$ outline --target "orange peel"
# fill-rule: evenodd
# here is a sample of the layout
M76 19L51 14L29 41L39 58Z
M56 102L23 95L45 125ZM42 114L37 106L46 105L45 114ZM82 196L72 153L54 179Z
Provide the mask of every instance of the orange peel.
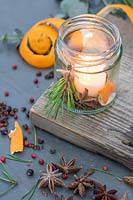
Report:
M73 32L69 35L69 39L67 43L68 47L74 50L78 51L82 51L83 47L83 38L82 34L80 30L76 30L78 31Z
M57 37L58 31L57 32L58 29L64 21L64 19L54 18L47 18L49 19L42 20L36 23L24 36L20 44L19 48L19 52L22 58L29 64L35 67L40 68L46 68L51 67L54 63L55 56L54 53L54 45Z
M115 85L112 81L108 80L107 81L104 87L100 90L99 89L98 96L98 97L104 106L107 102L108 102L109 98L114 91L115 89Z
M17 121L15 121L15 130L12 130L8 135L9 139L11 140L10 147L10 153L13 154L16 152L22 152L23 150L23 133L22 129Z
M97 13L97 15L104 17L109 14L112 10L117 9L121 9L126 13L129 18L132 24L133 22L133 8L127 5L123 4L110 4L112 5L108 5L106 6Z

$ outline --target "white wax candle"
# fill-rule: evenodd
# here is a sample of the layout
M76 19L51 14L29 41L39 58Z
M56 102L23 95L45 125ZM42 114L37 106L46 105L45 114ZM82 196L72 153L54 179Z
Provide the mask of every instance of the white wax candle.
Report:
M98 93L99 90L105 85L106 79L106 73L102 72L104 73L92 74L88 74L76 72L74 74L74 83L76 88L78 92L82 94L85 90L86 88L88 91L88 95L93 97L97 97Z

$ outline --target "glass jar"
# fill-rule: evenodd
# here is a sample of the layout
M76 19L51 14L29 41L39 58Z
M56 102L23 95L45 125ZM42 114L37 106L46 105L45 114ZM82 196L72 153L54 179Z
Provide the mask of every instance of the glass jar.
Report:
M55 46L55 77L56 81L67 74L69 72L73 80L73 82L79 97L78 101L75 99L75 107L72 111L77 113L86 114L92 114L103 111L112 105L116 96L118 84L119 72L120 61L122 53L122 46L120 34L118 28L113 24L104 18L94 15L84 14L86 15L80 15L70 19L66 20L60 28L59 31Z

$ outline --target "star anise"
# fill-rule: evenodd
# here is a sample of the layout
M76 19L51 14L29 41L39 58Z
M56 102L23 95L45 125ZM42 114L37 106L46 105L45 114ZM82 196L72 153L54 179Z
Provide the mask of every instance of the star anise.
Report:
M62 173L58 173L59 170L58 169L53 171L52 165L51 164L47 164L46 171L47 171L46 173L41 171L40 172L40 182L38 186L38 188L48 187L46 186L48 186L52 194L54 191L55 185L58 186L64 187L65 185L62 180L57 177L59 177L63 174Z
M62 156L60 159L60 164L54 163L52 163L54 166L62 172L66 174L73 173L74 173L80 170L81 168L82 170L82 166L75 166L75 163L76 159L72 159L68 162L66 162L65 158Z
M118 190L112 189L108 191L106 191L106 185L101 185L100 183L96 182L94 182L94 195L92 199L95 200L118 200L116 196L115 195L117 191Z
M123 178L124 182L132 186L133 186L133 174L132 174L128 176L126 176Z
M79 177L76 175L74 175L74 177L75 181L69 184L68 187L70 189L74 190L73 193L74 194L80 193L79 194L82 198L85 194L86 189L89 188L93 188L93 180L89 179L85 176L81 176Z
M120 200L128 200L127 193L125 192L122 196Z
M59 196L55 193L54 192L54 196L55 200L65 200L65 198L63 195ZM66 200L73 200L73 196L70 196L66 198Z

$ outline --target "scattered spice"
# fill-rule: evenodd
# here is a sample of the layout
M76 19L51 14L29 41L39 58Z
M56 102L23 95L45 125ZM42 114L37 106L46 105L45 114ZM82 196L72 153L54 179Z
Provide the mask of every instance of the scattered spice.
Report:
M59 196L55 193L54 194L54 199L57 200L65 200L65 198L63 195ZM73 196L70 196L66 198L66 200L73 200Z
M29 142L28 141L24 141L24 145L25 147L29 147Z
M21 111L24 112L28 109L25 107L21 107Z
M40 171L40 176L39 180L40 178L40 184L39 182L38 188L48 187L49 188L51 193L54 193L54 186L57 185L62 187L66 186L65 185L61 179L58 178L62 175L62 173L58 173L59 170L58 169L54 171L52 170L52 166L51 164L47 164L46 171L47 172L44 172Z
M44 77L46 79L50 79L54 78L54 71L51 71L47 73Z
M12 64L12 69L15 70L17 69L17 64Z
M28 128L27 130L28 134L31 134L32 132L31 128Z
M120 200L128 200L127 193L125 192L122 196Z
M93 188L94 185L93 180L89 179L85 176L81 176L79 177L76 175L74 175L74 177L75 181L71 182L68 186L68 188L74 190L73 193L74 194L80 193L79 194L82 198L85 194L86 189L91 188Z
M0 157L0 161L3 163L6 163L6 157L2 157L4 156Z
M14 108L12 109L14 113L18 112L18 108Z
M36 76L40 77L41 75L42 77L42 72L40 71L39 70L36 74Z
M65 179L69 178L68 177L68 174L64 174L66 173L62 174L62 178Z
M34 84L38 84L38 82L39 82L37 78L35 79L34 80Z
M34 160L37 156L35 153L32 153L31 156Z
M34 174L34 170L32 169L28 169L26 173L28 177L29 176L33 176Z
M48 192L43 189L42 188L42 193L44 197L48 197Z
M30 97L29 100L30 103L34 103L34 101L35 101L33 97Z
M94 172L95 174L95 170L91 168L87 169L87 170L84 174L84 176L88 177L89 176L93 174Z
M76 159L72 159L67 163L64 157L62 156L60 159L60 163L59 164L52 162L53 165L62 172L66 174L70 173L74 173L80 170L81 168L82 170L82 166L75 166L75 163Z
M14 117L15 112L14 114L13 109L10 113L10 116Z
M103 165L103 170L106 171L110 170L109 169L107 165L105 165L104 167Z
M133 174L132 174L128 176L126 176L123 178L124 182L132 186L133 186Z
M26 141L28 139L25 135L23 138L23 141Z
M116 196L114 195L118 192L117 191L116 189L112 189L108 191L106 189L106 185L101 185L100 183L96 182L94 182L94 193L93 200L104 200L102 199L111 200L118 200Z
M52 154L56 154L56 149L50 149L50 153Z
M26 130L28 130L28 126L29 125L25 124L21 126Z
M17 114L13 114L15 115L13 116L15 120L18 119L18 115Z
M8 135L8 129L6 127L2 127L1 129L0 127L0 131L2 135Z
M8 97L9 95L9 91L5 91L4 94L5 97Z
M27 118L29 118L29 110L26 114Z
M37 139L38 144L44 144L44 140L40 138Z
M39 161L39 164L43 165L45 161L43 159L39 159L38 163Z

